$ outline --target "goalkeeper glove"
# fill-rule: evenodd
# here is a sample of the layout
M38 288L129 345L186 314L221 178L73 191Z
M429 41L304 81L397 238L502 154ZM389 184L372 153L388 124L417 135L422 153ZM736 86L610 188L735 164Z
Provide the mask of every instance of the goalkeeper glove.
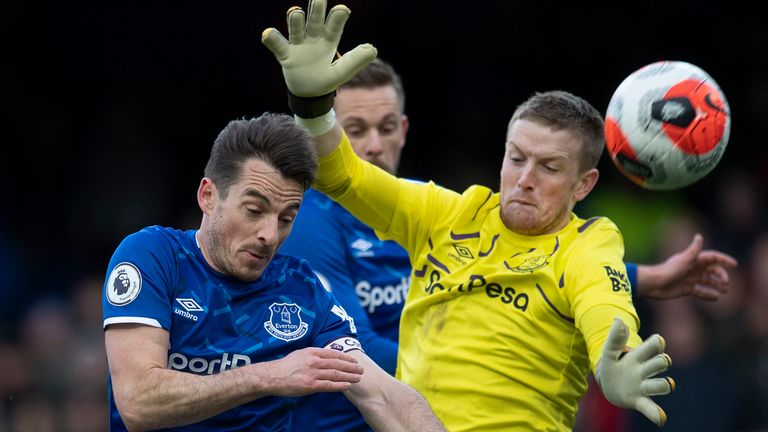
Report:
M297 7L290 8L287 13L288 28L289 36L288 40L277 30L273 28L266 29L262 34L262 43L273 53L280 64L289 93L289 107L299 118L312 118L324 115L332 108L336 89L372 61L378 55L376 50L371 44L361 44L334 61L334 59L344 26L351 11L344 5L334 6L325 18L326 0L309 0L309 11L306 21L304 11Z
M613 323L605 343L601 359L597 367L596 378L606 399L618 407L635 409L659 426L663 426L667 419L666 415L662 408L652 401L648 396L668 394L675 389L675 383L672 378L650 378L667 370L671 364L671 359L664 351L665 343L663 338L657 334L649 337L636 349L627 351L626 344L630 332L623 321L617 318Z

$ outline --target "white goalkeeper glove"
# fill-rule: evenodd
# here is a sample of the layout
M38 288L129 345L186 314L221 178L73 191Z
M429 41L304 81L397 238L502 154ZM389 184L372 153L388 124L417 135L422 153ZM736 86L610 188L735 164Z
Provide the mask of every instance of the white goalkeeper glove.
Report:
M601 359L597 367L596 378L606 399L617 407L635 409L644 415L658 426L663 426L667 419L665 412L648 396L668 394L675 389L675 382L671 377L655 378L651 377L667 370L671 364L671 358L664 352L665 340L657 334L651 336L635 349L627 351L625 346L630 332L623 321L617 318L613 323L605 343Z
M267 28L262 34L262 43L273 53L280 64L289 93L289 104L296 115L303 118L310 118L322 115L331 109L335 90L378 56L376 48L369 44L361 44L334 61L341 35L350 13L349 9L343 5L334 6L326 16L326 0L310 0L308 15L305 22L305 13L300 7L292 7L287 11L288 30L289 36L288 41L276 28Z

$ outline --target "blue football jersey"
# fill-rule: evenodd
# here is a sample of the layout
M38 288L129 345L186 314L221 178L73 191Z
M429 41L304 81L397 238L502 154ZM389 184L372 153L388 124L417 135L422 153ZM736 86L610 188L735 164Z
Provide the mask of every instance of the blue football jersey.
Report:
M356 337L354 322L330 293L323 289L306 261L278 253L265 269L258 281L248 283L217 273L205 260L195 239L196 230L182 231L153 225L126 237L112 256L104 289L103 304L104 326L121 323L139 323L169 330L168 368L201 375L218 373L231 368L280 358L295 350L307 347L323 347L340 338ZM195 424L169 429L175 431L289 431L295 398L263 397ZM108 377L111 431L126 431L115 405L111 381Z
M358 337L368 356L389 373L395 375L400 315L407 295L411 266L407 253L396 242L379 240L374 231L325 195L311 188L306 194L290 234L279 251L306 259L322 281L353 319L357 327ZM294 414L294 431L320 430L339 431L354 431L369 430L357 408L341 394L318 393L300 398Z

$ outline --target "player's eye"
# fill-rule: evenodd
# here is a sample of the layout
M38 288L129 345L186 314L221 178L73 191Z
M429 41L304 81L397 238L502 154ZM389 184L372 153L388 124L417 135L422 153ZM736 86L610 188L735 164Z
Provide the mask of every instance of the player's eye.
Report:
M390 135L396 132L398 130L397 129L396 125L389 125L389 124L381 127L379 130L381 135Z
M365 134L365 130L362 128L357 127L354 127L350 128L344 128L347 133L349 137L358 138L362 138Z

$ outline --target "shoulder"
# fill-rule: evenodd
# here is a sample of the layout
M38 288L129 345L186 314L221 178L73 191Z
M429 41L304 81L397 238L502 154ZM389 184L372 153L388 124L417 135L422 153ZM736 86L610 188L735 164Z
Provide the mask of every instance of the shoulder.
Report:
M462 198L470 200L476 200L480 199L482 200L489 199L497 195L493 190L485 186L479 185L473 185L465 189L462 194Z
M569 227L570 233L561 237L563 249L568 250L573 257L589 257L594 258L603 252L611 254L620 253L623 257L624 247L624 241L621 233L617 226L613 221L606 217L597 216L586 219L576 218Z
M126 261L133 262L145 266L168 265L174 262L179 254L191 255L195 246L194 231L184 231L166 227L156 226L149 226L125 237L116 249L111 259L111 263Z
M292 227L290 233L281 247L282 252L299 256L315 256L329 252L325 248L331 247L339 242L343 237L345 229L357 221L353 216L337 203L324 194L311 188L305 196ZM321 244L322 248L308 250L307 244Z
M577 217L576 220L576 231L579 236L585 237L589 237L594 235L603 234L603 235L613 233L620 235L620 231L614 222L608 218L603 216L596 216L585 220Z
M499 195L488 187L477 185L473 185L464 190L460 197L461 207L467 210L475 213L480 212L488 212L497 206L499 199Z
M121 243L120 248L131 247L136 247L144 249L161 248L166 247L171 249L173 245L182 243L187 232L171 228L156 225L146 227L125 237Z
M322 212L333 211L334 207L338 206L330 197L319 191L313 188L309 188L305 194L301 206L301 211L313 211Z
M295 224L315 224L318 220L331 222L350 213L328 196L311 187L305 194L298 214L296 220Z

